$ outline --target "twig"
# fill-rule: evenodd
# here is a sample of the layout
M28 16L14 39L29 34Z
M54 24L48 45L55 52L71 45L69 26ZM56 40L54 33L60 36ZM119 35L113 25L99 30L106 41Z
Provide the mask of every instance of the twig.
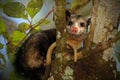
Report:
M24 41L31 31L39 25L46 20L46 18L53 12L53 8L52 10L50 10L46 16L45 17L45 18L39 21L38 24L30 25L30 30L29 31L25 36L17 45L18 46Z
M46 15L44 19L42 19L37 23L39 24L34 24L34 27L33 28L37 27L39 25L46 20L46 19L53 11L53 9L49 11L47 15Z

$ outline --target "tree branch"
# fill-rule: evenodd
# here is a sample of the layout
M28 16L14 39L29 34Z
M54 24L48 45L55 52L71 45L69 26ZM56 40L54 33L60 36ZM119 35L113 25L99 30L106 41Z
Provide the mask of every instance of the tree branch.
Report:
M35 23L33 28L37 27L39 25L46 20L46 18L53 12L53 8L52 10L50 10L46 16L45 15L44 19L41 19L36 25Z
M18 46L24 41L31 31L37 27L39 25L46 20L46 19L53 11L53 9L49 11L47 15L36 24L30 25L30 30L29 31L25 36L17 45ZM27 30L28 30L28 29L27 28Z
M94 49L85 50L87 49L84 50L84 49L78 53L78 59L84 58L90 56L92 53L92 55L98 53L99 53L103 51L108 48L113 46L113 42L114 43L119 40L120 40L120 32L118 32L118 34L114 37L116 38L112 38L107 41L102 42L98 43ZM81 58L81 56L82 56L82 57Z
M98 7L97 9L98 5L98 0L94 0L94 5L93 3L94 6L92 10L92 16L91 20L90 31L88 36L86 40L85 41L85 47L88 49L90 49L93 41L94 34L96 23L97 11Z

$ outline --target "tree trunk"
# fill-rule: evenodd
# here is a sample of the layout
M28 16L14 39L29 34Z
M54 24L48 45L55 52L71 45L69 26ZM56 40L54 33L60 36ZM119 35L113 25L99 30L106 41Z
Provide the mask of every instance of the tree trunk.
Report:
M93 3L93 7L91 25L90 32L86 41L85 42L85 48L83 53L86 53L84 57L85 58L80 59L76 64L76 66L74 72L75 77L74 75L75 80L119 80L116 77L116 66L114 58L114 53L113 44L116 43L117 40L120 39L120 35L116 37L116 36L118 29L118 23L120 15L120 9L119 11L120 5L120 0L94 0Z
M84 56L80 59L74 64L73 64L74 62L69 63L65 58L66 50L66 35L65 31L64 33L66 24L65 17L65 9L66 1L64 0L55 0L56 7L56 11L55 13L57 17L56 21L57 33L57 40L56 53L56 57L55 61L52 61L52 71L51 71L54 78L54 80L95 80L118 80L116 76L116 66L113 54L114 54L113 44L117 42L116 41L120 39L120 35L116 36L118 28L118 23L120 15L120 9L119 11L120 5L120 1L118 0L94 0L93 2L93 6L91 24L90 31L88 36L86 40L85 41L84 49L80 50L83 55ZM71 68L70 66L71 64Z
M55 61L52 61L52 71L51 71L54 78L54 80L67 80L65 79L69 80L73 80L71 73L72 75L73 73L73 70L69 67L67 62L68 62L66 58L65 60L65 56L67 52L66 45L66 18L65 14L66 8L66 0L54 0L56 5L55 9L55 13L56 17L55 22L57 31L56 35L57 33L56 40L56 48L55 57ZM71 70L72 72L66 73L66 71L68 71Z

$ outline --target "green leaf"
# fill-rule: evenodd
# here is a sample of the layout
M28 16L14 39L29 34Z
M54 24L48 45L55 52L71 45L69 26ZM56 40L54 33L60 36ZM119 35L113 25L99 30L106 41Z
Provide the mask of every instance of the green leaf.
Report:
M29 24L22 22L24 23L20 23L18 27L18 29L19 31L24 32L29 28Z
M30 34L33 34L41 30L39 30L39 27L38 27L35 28L30 31Z
M6 0L6 2L10 2L12 0Z
M9 53L8 55L9 59L12 64L14 63L16 58L15 53Z
M1 50L4 46L1 42L0 44L0 48Z
M43 26L50 23L52 21L48 20L45 20L41 23L38 22L37 24L39 24L39 28L41 26Z
M31 17L32 19L36 14L37 13L41 10L43 4L43 0L32 0L28 3L27 8L27 10L29 14Z
M5 32L2 34L5 39L9 39L10 35L10 33L9 32Z
M11 36L11 41L13 45L16 45L25 37L25 33L23 32L18 31L14 31L12 37Z
M0 3L0 9L3 8L3 5L4 4Z
M6 25L2 19L0 17L0 34L6 32Z
M22 3L18 2L10 2L8 3L3 6L3 10L5 14L11 17L22 18L26 15L25 11L26 11L25 7Z
M40 31L40 26L38 26L36 27L35 28L36 31Z
M0 59L4 60L3 61L3 63L0 62L0 70L5 68L6 64L6 61L4 56L1 52L0 54Z
M41 23L43 24L46 25L44 24L49 24L50 22L50 20L45 20Z
M26 19L28 20L28 14L26 14L21 18Z
M9 41L9 44L7 44L6 49L7 53L9 53L8 55L10 58L11 53L12 55L16 53L16 46L12 45ZM12 57L12 59L13 59L13 58Z
M2 58L5 65L6 61L4 56L1 52L0 54L0 58Z

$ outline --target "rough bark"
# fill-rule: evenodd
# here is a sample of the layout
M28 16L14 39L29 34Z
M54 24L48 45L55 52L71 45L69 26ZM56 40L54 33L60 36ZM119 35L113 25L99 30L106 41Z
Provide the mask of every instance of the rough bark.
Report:
M55 0L56 6L56 14L57 18L56 22L57 30L57 40L56 53L57 53L55 61L52 61L52 73L55 80L96 80L117 80L116 73L116 66L113 55L114 52L113 45L117 40L120 40L120 36L118 34L116 37L118 26L118 22L120 15L120 11L119 9L120 5L120 1L118 0L94 0L93 3L92 17L91 22L92 22L91 25L89 34L85 42L85 46L84 49L82 49L80 53L84 54L83 55L83 57L80 57L79 61L75 63L73 62L67 62L64 56L65 56L66 51L66 35L64 31L65 29L65 24L66 24L64 19L65 17L65 5L64 0ZM73 76L73 68L74 70L74 79Z
M66 32L65 34L66 24L65 16L66 6L66 0L58 0L60 1L56 0L55 1L56 6L55 8L55 12L56 18L55 23L57 31L56 35L57 33L56 40L57 38L56 43L57 41L57 44L56 48L57 46L57 51L60 52L66 51L64 49L66 48L65 43L66 45Z
M65 80L66 78L70 80L72 80L71 77L71 75L67 74L66 73L67 70L70 70L70 68L71 67L67 66L67 59L65 59L65 55L67 51L66 50L66 21L65 17L66 5L66 0L54 0L56 5L55 10L56 20L55 18L55 23L57 31L56 42L55 59L56 60L52 61L52 69L51 71L54 78L54 80Z
M84 52L82 53L87 53L87 56L85 56L79 60L76 64L75 71L74 69L75 80L119 80L116 77L116 65L115 63L113 54L114 54L113 44L118 40L120 40L120 36L116 36L118 27L118 22L120 15L120 9L119 11L120 5L120 0L94 0L93 3L93 8L91 24L90 32L88 37L86 41L85 48L86 49L82 50Z

